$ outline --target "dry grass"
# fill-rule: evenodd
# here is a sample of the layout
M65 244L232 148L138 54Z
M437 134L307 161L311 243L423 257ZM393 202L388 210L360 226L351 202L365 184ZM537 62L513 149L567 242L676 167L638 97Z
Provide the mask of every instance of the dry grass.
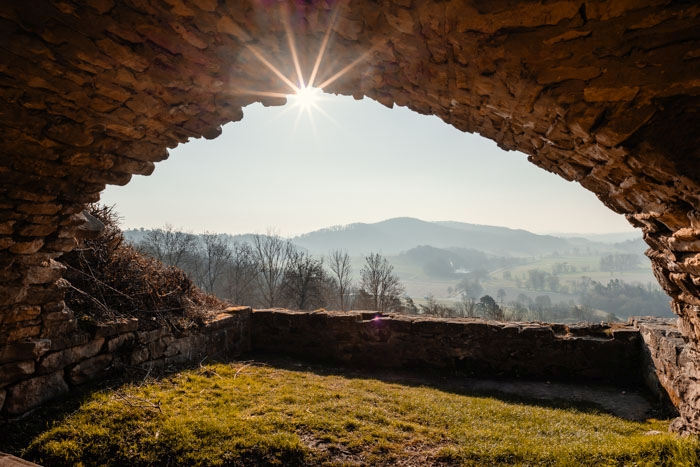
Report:
M162 324L166 323L183 329L206 321L211 313L207 310L226 308L226 303L199 290L182 270L164 265L158 261L140 254L126 242L118 225L118 217L111 207L93 205L89 212L104 223L106 228L102 235L94 240L84 240L79 247L63 256L60 260L67 266L66 277L71 285L66 294L66 304L81 318L81 322L104 321L126 316L144 318L149 322L153 317Z

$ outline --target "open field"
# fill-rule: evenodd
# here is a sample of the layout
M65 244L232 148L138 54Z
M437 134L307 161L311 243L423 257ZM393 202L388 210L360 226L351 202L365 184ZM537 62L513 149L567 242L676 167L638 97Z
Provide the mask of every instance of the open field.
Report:
M405 465L655 465L692 466L700 460L700 443L667 433L669 420L628 421L609 414L590 404L576 405L559 400L534 401L496 393L474 393L449 385L444 377L410 380L389 377L386 373L362 373L286 361L273 363L248 362L208 365L170 375L165 379L144 381L90 394L73 413L60 417L34 438L20 455L46 465ZM19 427L7 425L7 432L20 432Z
M581 305L581 298L574 284L580 284L584 277L606 286L610 281L617 279L629 284L637 283L660 290L658 283L652 273L648 260L644 259L638 267L628 271L612 273L600 270L600 258L596 256L550 256L526 259L527 263L505 268L501 268L489 271L488 276L480 281L483 288L482 296L487 294L496 298L500 289L506 292L502 302L506 304L517 300L520 295L532 300L539 296L548 296L552 303L574 304ZM451 278L430 276L418 265L405 256L399 255L388 257L406 289L406 293L418 304L424 304L427 296L431 295L441 303L451 305L460 300L460 294L457 288L461 276ZM546 289L534 289L526 287L529 270L538 270L552 274L557 265L566 264L569 270L557 273L558 282L562 287L557 291ZM670 311L663 303L656 316L670 316ZM362 263L361 258L355 258L354 263L357 267L356 272L358 276ZM601 317L607 313L600 312Z

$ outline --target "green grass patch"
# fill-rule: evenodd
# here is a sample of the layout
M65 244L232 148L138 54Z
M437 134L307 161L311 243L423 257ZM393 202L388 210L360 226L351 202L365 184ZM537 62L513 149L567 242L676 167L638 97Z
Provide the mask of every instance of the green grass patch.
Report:
M394 465L655 465L692 466L700 462L700 443L667 433L668 421L629 422L585 407L550 407L518 401L465 394L445 388L390 382L341 372L305 371L294 366L233 363L214 364L195 370L187 370L164 379L93 394L78 409L35 438L24 453L24 457L45 465Z

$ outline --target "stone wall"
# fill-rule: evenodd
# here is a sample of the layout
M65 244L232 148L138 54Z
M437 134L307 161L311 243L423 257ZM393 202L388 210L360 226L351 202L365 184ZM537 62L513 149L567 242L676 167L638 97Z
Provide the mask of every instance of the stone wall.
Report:
M32 338L14 342L0 347L0 412L11 416L20 414L46 401L69 391L71 386L80 385L101 375L109 368L124 365L146 368L161 367L198 361L207 356L220 356L231 357L250 351L250 308L239 307L220 314L213 320L202 327L179 331L151 322L140 322L135 318L91 326L86 330L78 326L70 312L64 311L61 320L66 331L65 338L54 339Z
M226 0L37 0L0 2L0 59L0 346L36 339L71 339L62 299L66 284L54 259L73 248L85 204L96 201L107 184L127 184L133 174L149 175L171 148L192 138L218 136L222 124L242 119L244 107L254 102L280 106L292 89L265 64L273 65L292 82L299 82L298 68L308 81L320 50L324 55L315 83L327 92L370 97L388 106L399 105L436 116L460 130L479 133L505 148L523 151L533 163L593 191L603 203L643 231L656 277L673 300L682 334L689 342L691 359L700 353L700 79L700 8L696 3L667 0L563 0L535 2L528 0L455 0L428 2L405 0L278 1ZM698 434L700 425L687 420ZM292 42L300 54L289 53Z
M662 400L669 398L671 402L679 411L681 418L675 421L672 427L676 431L694 433L688 429L687 419L694 425L700 424L700 413L696 409L700 401L700 388L697 383L700 378L700 369L697 363L699 359L692 346L687 345L676 325L677 320L654 318L635 319L634 324L639 328L644 344L645 363L647 384L657 395Z
M252 318L251 342L253 351L294 356L300 358L375 368L423 368L460 370L466 374L478 377L504 377L642 386L644 371L641 341L638 328L627 325L553 325L533 323L509 323L468 319L444 319L364 312L297 312L279 309L253 311Z
M227 358L252 355L292 356L299 359L373 368L457 370L470 377L498 377L614 385L635 388L645 386L658 397L660 404L672 403L684 417L674 424L675 430L684 431L688 425L683 421L699 417L687 401L698 398L688 370L694 363L674 321L652 318L638 319L626 325L509 323L471 319L445 319L370 312L299 312L282 309L252 310L247 307L234 307L223 312L205 326L177 332L166 326L130 319L95 325L79 325L65 310L62 323L68 332L65 339L27 339L4 346L0 352L0 412L13 417L69 391L73 387L99 377L112 368L124 367L157 368L201 361L205 356Z

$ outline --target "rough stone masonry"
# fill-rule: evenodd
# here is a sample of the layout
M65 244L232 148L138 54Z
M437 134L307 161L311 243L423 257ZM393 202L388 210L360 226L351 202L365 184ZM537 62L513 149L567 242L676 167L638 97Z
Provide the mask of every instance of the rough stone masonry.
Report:
M322 1L224 0L5 0L0 4L0 345L41 342L53 352L81 344L72 315L61 300L66 286L58 256L74 247L84 205L97 200L107 184L126 184L133 174L150 174L172 147L195 137L216 138L224 123L242 119L242 107L254 102L280 106L285 100L269 93L289 93L289 88L262 63L266 61L296 82L290 42L299 50L300 66L308 79L320 48L327 47L316 81L327 92L372 98L388 106L399 105L439 117L460 130L480 133L506 149L524 151L536 165L580 184L643 231L657 279L672 298L683 338L687 340L684 387L678 401L685 431L700 433L700 132L700 4L667 0L566 1L498 0L326 0Z

